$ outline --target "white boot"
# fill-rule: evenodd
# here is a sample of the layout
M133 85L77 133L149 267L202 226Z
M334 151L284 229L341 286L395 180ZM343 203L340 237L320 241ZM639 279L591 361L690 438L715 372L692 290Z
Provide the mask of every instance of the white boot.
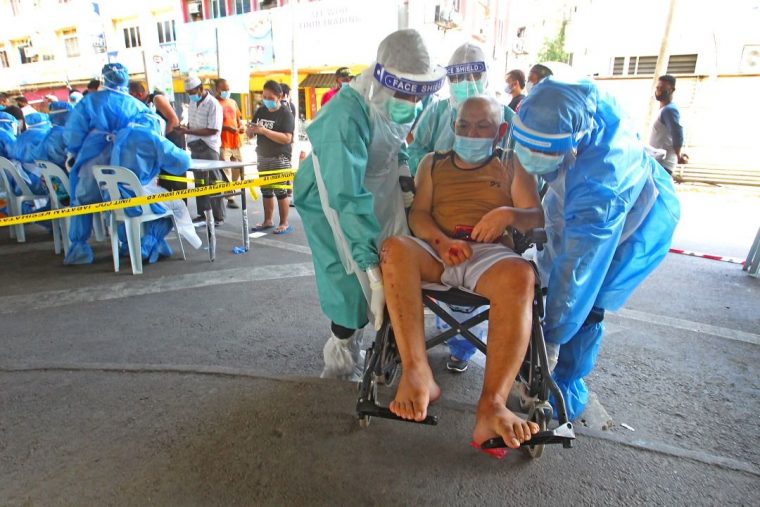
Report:
M357 381L360 379L363 371L365 351L362 346L362 338L363 330L356 330L348 339L340 339L332 334L325 344L323 350L323 356L325 364L324 368L320 376L322 378L335 378L344 380Z

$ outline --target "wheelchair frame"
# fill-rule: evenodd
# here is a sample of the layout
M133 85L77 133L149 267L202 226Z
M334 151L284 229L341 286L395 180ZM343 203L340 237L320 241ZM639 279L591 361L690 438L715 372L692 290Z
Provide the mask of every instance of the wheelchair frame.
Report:
M519 382L522 390L520 399L521 409L528 414L528 420L538 424L540 431L522 445L531 457L537 458L541 456L545 445L560 443L566 448L571 448L575 437L572 423L568 421L564 399L548 368L548 361L541 322L544 315L543 294L536 264L530 261L536 275L533 304L531 334L527 351L515 382ZM425 420L418 422L400 418L378 403L378 385L392 385L396 380L400 363L390 318L386 310L382 328L377 332L374 342L366 351L364 371L358 386L359 393L356 410L360 425L366 428L374 417L431 425L437 425L438 417L429 414ZM457 335L461 335L483 353L487 353L487 345L471 332L471 328L488 319L489 309L478 312L464 322L460 322L440 306L438 302L454 305L480 308L489 304L488 298L456 289L441 291L422 289L423 304L451 327L447 330L426 341L426 348L430 349ZM552 406L548 403L549 393L553 394L556 405L559 425L550 431L548 427L552 417ZM483 449L507 447L502 438L497 437L480 444ZM523 239L523 249L534 241L539 249L543 242ZM531 233L546 237L542 229Z

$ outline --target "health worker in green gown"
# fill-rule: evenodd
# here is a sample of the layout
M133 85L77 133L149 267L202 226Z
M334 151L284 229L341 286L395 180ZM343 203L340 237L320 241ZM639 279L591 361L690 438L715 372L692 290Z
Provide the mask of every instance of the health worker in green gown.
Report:
M379 262L378 246L388 236L408 233L404 204L411 192L402 192L399 178L410 174L404 147L405 139L421 108L421 99L439 90L445 77L445 68L433 63L421 36L414 30L400 30L386 37L379 45L376 61L331 99L306 130L313 150L300 166L294 181L294 203L301 217L312 252L321 307L331 322L331 332L323 351L325 363L322 378L358 379L363 366L362 329L372 315L375 327L379 328L383 318L384 298Z

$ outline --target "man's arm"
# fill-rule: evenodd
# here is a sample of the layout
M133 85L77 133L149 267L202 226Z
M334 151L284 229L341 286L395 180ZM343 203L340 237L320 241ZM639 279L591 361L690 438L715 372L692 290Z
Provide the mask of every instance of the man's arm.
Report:
M158 112L162 114L166 120L166 128L165 133L168 134L174 130L179 125L179 121L174 110L166 97L159 95L155 95L153 101Z
M663 123L670 131L673 144L673 148L679 163L684 163L681 151L683 144L684 138L682 125L680 123L680 113L676 107L665 107L661 113L661 120Z
M462 263L473 254L470 246L466 241L450 239L440 228L433 218L432 213L433 190L432 171L433 154L428 154L420 162L415 179L416 194L408 218L410 228L416 237L425 241L434 249L445 263L452 266Z
M483 217L473 229L471 236L475 241L486 243L495 241L501 237L509 226L523 232L533 228L544 227L544 217L537 189L537 185L534 177L525 171L514 155L508 161L512 168L512 180L510 189L513 205L512 207L505 206L497 208L487 213Z

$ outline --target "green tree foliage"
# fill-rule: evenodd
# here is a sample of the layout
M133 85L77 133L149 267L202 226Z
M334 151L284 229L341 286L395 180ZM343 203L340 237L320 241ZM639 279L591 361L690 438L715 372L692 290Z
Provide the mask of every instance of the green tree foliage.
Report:
M557 35L554 39L546 39L542 48L538 55L538 61L551 61L569 63L569 54L564 50L565 40L565 32L567 21L564 20Z

